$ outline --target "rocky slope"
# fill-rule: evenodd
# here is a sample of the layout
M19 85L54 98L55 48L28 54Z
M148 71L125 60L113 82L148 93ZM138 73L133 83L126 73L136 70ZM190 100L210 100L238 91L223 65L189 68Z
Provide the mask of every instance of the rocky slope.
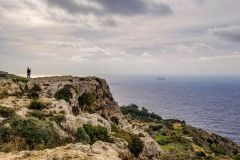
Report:
M37 78L29 80L19 77L11 76L13 77L4 76L0 81L0 159L47 159L51 160L62 159L132 159L199 159L213 158L218 159L232 159L237 158L240 151L240 147L231 141L211 133L200 130L187 125L183 122L175 120L163 120L158 116L152 113L151 114L145 109L141 111L135 106L131 106L124 108L120 108L113 98L106 80L95 77L74 77L70 76ZM223 152L219 152L219 148L224 148Z

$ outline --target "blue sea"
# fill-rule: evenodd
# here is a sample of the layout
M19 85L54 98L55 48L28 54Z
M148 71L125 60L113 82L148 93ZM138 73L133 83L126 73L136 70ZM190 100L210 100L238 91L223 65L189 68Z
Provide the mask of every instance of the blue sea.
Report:
M227 137L240 144L240 77L222 77L184 76L165 76L166 80L157 80L155 76L109 76L107 79L114 97L117 102L121 105L125 105L134 103L141 107L146 107L149 111L158 113L160 115L164 118L175 118L184 120L189 124L199 128L214 132L220 135Z

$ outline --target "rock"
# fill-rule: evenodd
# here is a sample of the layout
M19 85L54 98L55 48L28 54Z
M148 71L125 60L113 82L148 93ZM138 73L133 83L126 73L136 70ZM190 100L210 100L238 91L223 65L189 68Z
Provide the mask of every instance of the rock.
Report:
M3 79L5 80L0 80L0 93L5 92L7 92L8 95L14 95L20 93L21 93L21 91L20 87L11 80L9 79Z
M142 153L140 154L140 158L142 159L146 159L159 158L161 154L162 153L161 148L157 142L155 141L150 137L149 137L147 138L146 138L142 141L144 141L144 147Z
M66 140L70 139L74 141L74 135L79 127L83 127L83 124L89 123L95 126L99 125L107 129L111 135L111 124L108 119L113 116L118 117L119 121L119 128L134 133L142 132L147 136L143 139L145 147L141 156L142 159L155 156L157 158L159 155L158 144L153 143L151 137L143 130L137 128L133 129L132 125L125 119L113 98L108 85L105 80L95 77L84 77L84 78L68 76L64 76L62 77L48 77L32 79L25 83L20 82L16 83L9 79L4 79L0 80L0 91L7 91L9 95L0 100L0 104L6 107L14 108L18 116L25 117L29 111L28 106L32 100L27 95L27 91L25 88L30 89L34 87L34 84L38 84L41 88L39 100L46 105L46 108L42 110L43 115L48 116L54 116L59 115L64 116L64 120L59 122L52 121L53 126L61 139ZM49 149L38 151L26 151L7 153L0 153L0 159L25 160L36 159L53 160L57 159L60 160L71 159L110 160L133 159L133 156L127 147L127 143L124 139L115 138L114 143L108 143L100 141L95 142L93 145L86 145L81 143L69 144L51 149ZM94 113L89 113L85 111L80 111L79 115L73 115L72 110L72 106L74 105L79 107L78 97L82 95L85 92L95 93L96 97L96 101L93 106L94 110ZM71 90L72 96L69 103L63 100L56 100L54 94L65 85L69 85L72 86ZM20 92L24 93L21 97L14 95ZM100 116L101 112L105 114L104 118Z

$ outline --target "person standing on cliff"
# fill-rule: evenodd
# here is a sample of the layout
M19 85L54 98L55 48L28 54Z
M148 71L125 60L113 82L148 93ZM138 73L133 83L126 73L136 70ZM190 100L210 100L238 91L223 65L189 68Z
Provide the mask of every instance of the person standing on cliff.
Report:
M30 78L31 74L31 70L28 66L27 71L27 78Z

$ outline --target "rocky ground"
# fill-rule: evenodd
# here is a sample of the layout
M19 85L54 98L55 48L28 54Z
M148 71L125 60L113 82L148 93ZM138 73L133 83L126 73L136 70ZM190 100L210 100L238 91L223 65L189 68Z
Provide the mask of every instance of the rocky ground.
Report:
M120 108L113 98L106 80L95 77L74 77L70 76L37 78L29 80L21 77L9 76L5 74L0 80L0 159L42 159L46 160L81 159L97 159L101 160L130 159L167 159L171 160L184 159L237 159L240 151L240 147L228 139L192 127L187 125L183 122L176 120L163 120L158 116L147 111L146 109L140 110L135 106L124 107Z

